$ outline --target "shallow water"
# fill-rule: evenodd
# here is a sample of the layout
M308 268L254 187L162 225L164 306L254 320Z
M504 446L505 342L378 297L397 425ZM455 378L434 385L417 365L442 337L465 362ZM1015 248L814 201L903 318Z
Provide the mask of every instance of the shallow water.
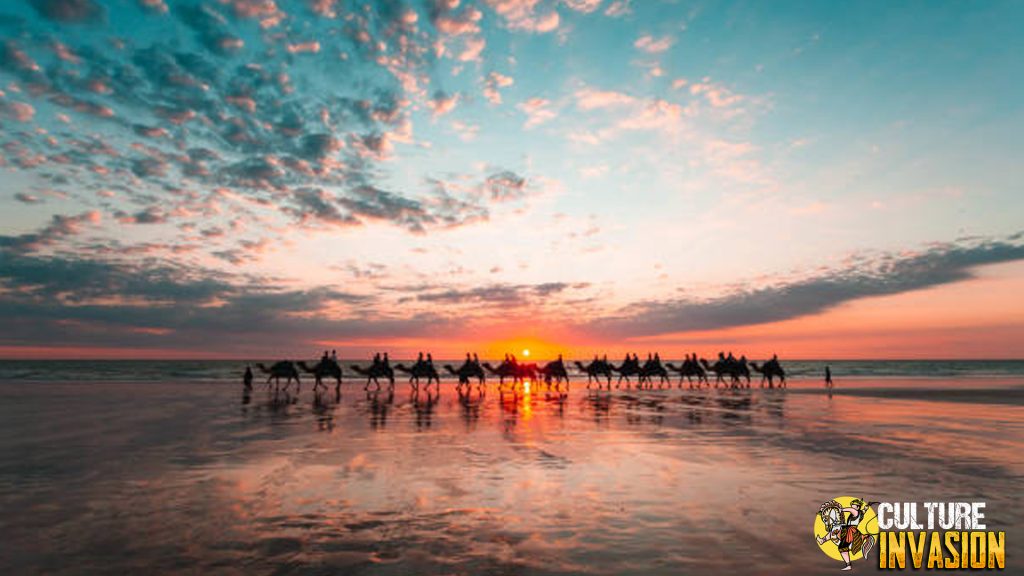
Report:
M128 572L390 574L759 574L826 573L839 567L815 548L811 528L819 504L837 495L858 495L885 501L985 500L989 529L1007 531L1009 567L1024 553L1020 488L1024 467L1024 410L1021 406L790 393L766 390L618 390L595 392L575 383L570 394L501 395L493 385L484 394L461 398L447 382L439 393L411 393L406 385L372 394L346 382L339 400L330 392L316 402L307 387L297 399L276 398L260 387L247 399L236 386L187 383L6 383L0 384L0 510L0 573L123 573Z

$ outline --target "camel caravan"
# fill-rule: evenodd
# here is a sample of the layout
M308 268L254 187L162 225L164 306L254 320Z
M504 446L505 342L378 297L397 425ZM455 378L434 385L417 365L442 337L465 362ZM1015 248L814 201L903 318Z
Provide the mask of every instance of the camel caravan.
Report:
M587 376L587 387L610 388L615 379L617 387L633 388L645 389L673 387L672 373L679 374L678 387L682 388L685 382L689 388L713 387L751 388L752 372L761 374L760 387L786 388L786 373L776 355L761 364L747 360L746 356L734 357L732 353L719 352L716 360L712 363L696 354L687 354L681 364L663 363L658 353L649 354L643 363L637 354L628 354L617 367L605 356L599 359L597 355L587 364L577 361L573 363L580 374ZM483 390L488 374L498 378L499 390L505 390L507 385L514 390L522 389L532 383L545 384L548 390L569 390L570 376L562 356L545 364L519 362L513 354L506 354L502 362L495 366L488 362L481 362L477 355L467 353L464 361L457 369L450 364L442 365L445 372L457 379L457 389L461 392L473 385ZM440 386L441 374L436 368L431 354L420 352L415 363L407 366L399 362L392 367L387 353L376 353L368 366L350 365L351 370L360 378L365 378L364 391L373 386L379 390L383 382L394 389L396 372L406 375L413 390ZM294 379L297 393L301 391L300 372L314 376L314 393L327 388L327 382L334 381L336 394L340 392L344 372L335 352L330 355L326 351L316 364L283 360L268 366L257 362L256 367L267 376L266 385L281 391L281 380L285 379L283 390L288 391ZM245 388L250 389L253 378L251 369L247 366L244 378Z

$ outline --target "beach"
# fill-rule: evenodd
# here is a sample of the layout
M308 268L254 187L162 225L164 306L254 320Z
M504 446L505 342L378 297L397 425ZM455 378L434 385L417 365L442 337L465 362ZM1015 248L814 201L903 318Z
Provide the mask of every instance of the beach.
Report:
M435 392L413 392L401 377L394 391L364 391L361 380L345 380L340 394L313 395L308 381L298 397L276 396L259 383L249 395L234 381L0 381L4 401L0 407L0 529L6 537L0 560L2 573L445 574L766 574L827 573L841 566L822 555L813 542L812 523L820 503L839 495L860 495L876 501L986 501L988 530L1006 530L1009 566L1024 552L1017 534L1024 518L1018 487L1024 471L1023 378L842 381L830 398L814 380L795 380L787 390L732 389L589 390L578 377L564 396L534 385L528 394L500 394L496 382L462 397L449 379Z

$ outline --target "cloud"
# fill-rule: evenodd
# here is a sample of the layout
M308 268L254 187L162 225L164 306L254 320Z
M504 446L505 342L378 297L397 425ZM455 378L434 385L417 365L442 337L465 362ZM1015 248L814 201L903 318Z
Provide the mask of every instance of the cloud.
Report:
M912 255L883 254L879 256L863 256L852 266L800 280L739 291L722 297L701 300L683 299L635 303L629 307L640 312L594 321L587 328L605 334L623 337L719 329L782 321L817 314L847 302L868 297L892 295L970 279L975 267L1024 259L1024 246L1017 237L1003 240L987 240L941 244Z
M560 21L559 13L552 7L543 7L540 0L486 0L487 4L502 18L510 29L539 33L550 32L558 28Z
M667 51L675 41L669 36L665 36L660 38L656 38L651 35L645 35L640 37L634 42L634 46L641 51L651 54L657 54Z
M524 128L531 128L549 121L557 116L556 112L550 109L550 101L539 97L535 97L517 105L517 108L527 115L527 120L524 125Z
M53 245L64 239L80 234L86 225L99 223L101 219L101 212L93 210L72 216L53 215L48 225L35 232L14 236L0 235L0 254L20 254L34 252Z
M484 184L484 189L489 195L491 199L500 202L521 199L526 195L526 186L527 184L526 179L513 172L509 171L502 171L488 176Z
M319 53L321 48L319 41L307 41L305 42L288 44L286 47L287 52L291 54L306 53Z
M511 76L506 76L497 72L491 72L487 77L485 81L485 86L483 91L484 97L493 104L501 104L503 100L499 89L508 87L514 84L514 80Z
M102 20L106 14L103 7L92 0L31 0L32 7L44 18L58 22L67 23L84 23Z
M578 12L585 13L591 13L597 10L600 6L603 0L563 0L564 4L569 8Z
M577 105L581 110L590 110L613 107L631 105L636 103L637 99L627 94L615 91L603 90L598 90L590 88L584 88L577 91L575 94Z
M214 349L228 353L238 350L294 350L314 348L317 340L342 336L351 338L403 335L413 336L446 326L443 318L416 316L401 320L373 316L373 298L332 288L286 289L266 280L177 265L171 262L143 265L117 261L21 256L0 251L0 284L11 289L0 292L0 311L8 328L0 338L0 345L52 345L57 333L63 346L112 346L122 348L153 346L191 350Z
M722 108L732 106L739 103L744 100L743 96L735 93L720 84L712 82L709 77L704 77L701 81L690 84L690 92L694 95L702 95L713 108Z
M14 194L14 199L25 204L38 204L44 202L39 197L21 192Z
M138 4L146 11L156 14L166 14L169 10L167 5L164 0L138 0Z
M631 0L613 0L604 13L605 15L614 18L622 17L632 13Z
M27 123L32 121L35 115L35 108L29 104L21 102L0 102L0 116L9 118L19 122Z
M459 100L458 94L449 94L439 90L434 93L428 103L434 118L439 117L449 113L455 108Z
M417 295L416 299L422 302L455 304L493 304L507 306L524 306L536 301L551 297L569 290L579 290L589 287L589 283L577 283L551 282L532 285L495 284L468 289L458 289L454 288L439 290L430 290Z
M337 225L357 225L359 220L348 214L344 214L340 211L337 199L321 189L311 188L299 188L292 193L296 205L292 210L300 222L306 222L311 219Z

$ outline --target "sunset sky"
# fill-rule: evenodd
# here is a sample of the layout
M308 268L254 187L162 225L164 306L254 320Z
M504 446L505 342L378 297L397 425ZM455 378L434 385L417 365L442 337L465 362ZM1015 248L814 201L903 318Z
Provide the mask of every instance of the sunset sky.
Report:
M1024 2L698 2L639 0L334 1L210 0L9 0L0 6L0 357L311 357L326 346L350 357L384 349L399 357L423 349L448 358L472 349L490 357L531 346L538 355L661 351L666 358L730 348L754 357L1024 358Z

